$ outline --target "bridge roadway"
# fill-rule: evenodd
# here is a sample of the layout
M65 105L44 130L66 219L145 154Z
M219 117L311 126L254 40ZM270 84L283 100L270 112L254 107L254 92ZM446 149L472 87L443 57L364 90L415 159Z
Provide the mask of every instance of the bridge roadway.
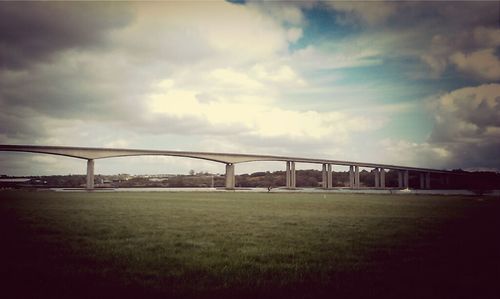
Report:
M322 164L323 185L324 189L332 188L332 165L349 166L349 188L360 188L359 173L359 167L373 168L375 175L374 188L385 188L385 170L398 170L398 188L409 188L409 171L420 173L420 189L430 189L431 174L448 174L452 172L442 170L383 164L336 160L267 155L245 154L179 151L159 150L152 150L108 148L52 146L28 145L12 145L0 144L0 151L41 153L46 154L65 156L87 160L87 172L86 189L94 189L94 160L99 159L117 157L155 155L184 157L207 160L226 164L226 189L235 189L235 164L240 163L262 161L281 161L286 162L286 187L292 189L296 187L295 163L305 163ZM444 177L448 180L448 176Z

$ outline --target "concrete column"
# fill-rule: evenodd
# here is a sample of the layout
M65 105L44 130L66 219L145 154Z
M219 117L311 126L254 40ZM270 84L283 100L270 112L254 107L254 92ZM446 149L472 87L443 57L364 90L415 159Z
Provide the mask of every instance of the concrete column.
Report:
M424 173L420 173L419 178L420 176L420 189L424 189L425 188Z
M380 168L380 186L381 188L385 188L386 187L385 184L385 170L382 168Z
M332 169L332 165L330 164L328 164L327 169L327 188L332 188L333 184L333 178Z
M398 170L398 188L403 188L403 178L402 171L400 170Z
M355 166L355 188L360 188L360 181L359 166Z
M425 187L426 189L430 189L431 188L430 179L430 172L426 172L428 173L425 173Z
M297 188L296 187L296 178L295 163L296 162L292 161L290 163L290 170L291 186L289 186L293 189Z
M404 182L403 180L404 186L402 186L406 189L407 188L409 188L409 172L408 170L404 170Z
M231 189L235 189L235 168L234 164L230 163L226 164L226 172L225 176L226 182L226 189L233 190Z
M349 167L349 186L350 188L354 188L354 168L351 164Z
M88 159L87 162L87 166L86 185L86 189L94 189L94 160L92 159Z
M286 164L286 188L291 188L291 184L290 169L290 161L287 161Z
M379 188L380 186L380 181L379 168L375 168L374 171L374 179L375 183L374 186L375 188Z
M327 175L327 164L322 164L322 186L324 189L328 188Z

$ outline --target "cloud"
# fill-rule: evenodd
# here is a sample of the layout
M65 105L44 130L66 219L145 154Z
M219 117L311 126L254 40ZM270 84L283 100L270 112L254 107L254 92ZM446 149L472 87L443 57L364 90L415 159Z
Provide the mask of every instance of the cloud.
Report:
M480 26L475 28L474 29L472 33L475 44L480 45L486 47L495 47L500 46L500 29L494 28L489 28Z
M289 87L294 86L304 86L308 84L306 82L290 65L273 62L268 62L270 63L262 64L263 63L256 64L251 68L250 72L253 76L259 80L270 83L284 85Z
M420 55L422 61L428 65L434 78L438 78L447 70L450 65L455 67L458 71L475 79L482 80L496 81L500 78L500 74L498 70L500 65L500 60L495 54L495 47L500 46L500 29L479 26L456 32L451 32L447 34L437 34L432 37L429 48Z
M220 69L216 69L210 72L210 77L224 88L228 88L232 89L236 88L246 90L258 90L263 88L263 85L257 81L251 78L246 74L242 72L239 72L229 68L224 68Z
M115 44L137 59L149 61L153 59L178 65L192 65L197 62L212 66L221 64L244 63L259 60L263 57L286 53L288 44L287 29L282 27L281 23L254 6L237 5L220 1L215 2L185 3L172 2L154 3L135 3L136 15L136 22L114 34L111 38Z
M267 5L264 3L254 2L256 3L249 3L249 5L254 7L273 17L273 19L277 20L281 23L286 26L299 26L304 24L305 20L303 13L300 7L295 3L287 2L289 3L283 2L278 5Z
M22 176L25 175L42 175L55 174L59 175L70 174L84 174L86 169L84 160L61 156L50 156L31 153L11 153L5 152L0 155L0 165L2 165L2 171L0 174L5 174Z
M347 49L338 50L333 53L327 49L317 46L311 45L296 51L290 58L295 66L305 69L334 69L362 67L377 65L381 64L380 52L375 48L371 47L366 48L360 47L352 51L346 51Z
M439 77L446 69L448 65L448 58L453 49L447 37L439 34L432 37L430 46L427 52L424 52L421 56L422 61L426 63L430 68L431 72L431 76L435 78Z
M379 1L375 2L358 2L336 1L325 1L324 3L336 11L345 13L347 15L343 18L339 18L341 23L352 22L352 20L371 26L385 23L390 16L396 12L397 7L395 3Z
M445 169L451 166L454 153L446 147L426 142L412 142L405 140L396 140L389 138L381 140L377 145L382 148L379 152L381 153L380 161L391 164L422 167L438 169Z
M349 30L368 32L368 36L372 34L379 38L384 37L384 44L373 38L371 44L358 45L354 50L348 51L344 49L339 53L349 53L353 58L360 49L382 49L383 55L373 56L371 58L391 60L397 57L408 59L416 56L427 66L432 78L439 78L452 66L457 71L477 81L484 79L492 81L498 80L498 75L496 71L499 62L498 57L494 55L495 48L500 46L500 29L498 29L498 7L497 3L485 1L479 2L462 2L428 1L420 2L386 1L354 1L350 2L340 1L317 1L316 7L326 6L335 11L335 19L338 24ZM347 65L350 60L345 57L338 57L336 61L345 61ZM428 73L417 77L429 77Z
M295 28L295 27L287 30L287 40L292 43L294 43L296 42L302 37L303 33L302 29L300 28Z
M491 140L500 138L498 131L500 128L500 84L485 84L475 87L470 87L458 89L443 95L438 99L430 102L430 109L432 109L436 123L430 139L433 142L483 143Z
M110 3L43 3L5 2L0 5L0 47L0 68L18 69L23 68L31 63L50 59L52 55L64 49L77 48L90 49L105 46L107 34L130 23L132 19L132 15L127 6Z
M470 169L500 169L500 158L498 154L500 147L500 84L484 84L473 87L460 88L427 100L427 108L434 121L434 126L426 141L420 142L401 139L385 138L378 145L382 160L387 163L391 163L433 168L453 169L457 168Z
M205 98L216 100L218 94L233 95L250 93L246 98L251 101L262 98L252 92L263 88L262 84L242 71L220 65L242 64L241 69L250 69L256 65L254 61L272 60L275 56L286 50L288 32L266 15L260 15L258 10L221 2L206 4L206 12L200 6L195 9L190 5L166 3L146 4L135 7L120 5L117 14L124 10L135 12L133 23L113 27L113 12L98 5L95 18L109 14L109 23L95 22L96 30L81 33L89 34L89 38L74 36L81 46L96 42L108 45L100 48L81 48L69 43L50 49L51 60L40 59L37 64L31 64L31 59L19 64L24 68L0 69L0 103L3 107L2 128L4 139L32 143L38 136L51 135L50 120L84 120L88 123L106 122L113 125L118 123L134 130L155 133L160 131L193 132L215 132L216 128L207 128L204 120L170 118L149 114L148 98L151 93L151 83L170 76ZM33 15L34 23L49 22L44 16L67 12L70 16L77 13L80 5L74 4L47 6L36 5L26 10ZM289 79L299 80L293 70L282 65L276 70L270 66L262 67L268 78L285 84ZM89 5L88 11L80 12L81 18L75 17L76 24L54 24L53 32L47 32L48 37L45 42L50 43L51 38L58 35L57 30L77 31L82 29L87 20L80 20L95 7ZM9 47L16 47L16 41L6 42ZM30 126L24 125L28 117ZM194 60L202 65L192 65ZM2 13L8 10L2 6ZM226 26L233 21L233 27Z
M496 40L496 34L500 35L500 30L488 30L491 35L489 36L485 33L478 33L485 29L481 27L463 34L462 37L445 37L441 35L437 35L433 36L429 49L421 54L422 61L428 65L432 72L432 76L437 79L448 69L450 65L455 67L461 73L478 80L484 80L495 81L500 78L500 74L498 68L500 64L500 60L495 54L495 47L500 45ZM462 40L463 36L467 36L471 42L465 42Z
M479 78L484 79L495 81L500 79L500 60L494 53L495 49L489 48L491 49L485 49L473 52L469 54L465 54L461 52L458 52L450 56L450 61L462 72L467 73Z
M51 63L40 62L29 67L29 70L6 70L0 71L0 106L6 116L2 118L2 126L5 136L5 142L28 143L38 143L42 140L66 144L78 142L70 135L61 136L56 133L61 126L79 126L81 131L87 131L92 124L105 122L111 124L119 122L123 124L131 124L141 119L143 106L139 99L143 89L142 85L147 77L142 75L131 77L128 72L135 70L123 64L119 57L109 54L95 55L91 53L70 50L59 54L57 62Z
M437 165L447 168L477 168L500 169L500 160L498 153L500 146L500 84L484 84L474 87L461 88L445 94L428 102L428 107L434 118L434 127L427 142L423 143L413 143L410 147L409 143L387 144L386 149L396 151L392 157L398 157L397 152L406 152L406 157L423 165Z
M371 121L362 117L356 117L338 112L299 111L279 107L276 102L271 106L260 98L253 95L253 91L261 89L259 85L247 84L238 84L242 89L238 103L222 94L215 96L219 100L206 103L198 99L196 90L176 88L174 83L160 85L159 89L149 97L150 109L152 113L169 117L177 117L180 122L184 119L201 120L206 122L205 128L226 126L239 129L239 134L266 137L286 137L295 140L301 139L306 140L329 138L339 141L347 140L349 132L372 130L380 127L384 122L381 118ZM246 77L240 78L231 73L231 79L244 82L250 80ZM223 80L215 82L224 85L229 83ZM273 95L268 95L271 103ZM229 84L236 83L230 80Z

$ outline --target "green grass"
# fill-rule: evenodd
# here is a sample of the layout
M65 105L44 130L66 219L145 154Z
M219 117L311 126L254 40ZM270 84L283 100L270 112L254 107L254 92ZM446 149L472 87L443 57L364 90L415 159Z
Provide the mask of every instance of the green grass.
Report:
M500 201L496 198L388 195L240 193L113 193L4 192L0 192L1 277L2 292L21 297L45 297L56 298L81 297L234 298L353 298L365 297L408 298L498 298L499 292L497 287L500 274Z

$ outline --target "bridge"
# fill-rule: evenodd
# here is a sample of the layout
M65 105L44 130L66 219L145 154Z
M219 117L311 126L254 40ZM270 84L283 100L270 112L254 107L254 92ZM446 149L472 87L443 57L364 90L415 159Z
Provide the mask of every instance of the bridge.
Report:
M324 159L248 154L201 152L160 150L152 150L107 148L52 146L28 145L0 145L0 151L39 153L64 156L87 160L86 188L90 190L94 189L94 166L95 160L107 158L133 156L169 156L184 157L207 160L225 164L225 187L230 190L235 188L235 164L260 161L281 161L286 163L286 188L291 189L296 188L296 172L295 167L296 163L310 163L322 165L322 176L323 188L328 189L333 187L333 178L332 165L349 166L349 187L353 189L360 189L360 167L374 168L374 188L386 188L385 177L386 170L398 171L398 188L409 188L409 172L415 172L419 174L421 189L431 189L431 175L439 175L449 181L449 176L452 172L443 170L383 164Z

